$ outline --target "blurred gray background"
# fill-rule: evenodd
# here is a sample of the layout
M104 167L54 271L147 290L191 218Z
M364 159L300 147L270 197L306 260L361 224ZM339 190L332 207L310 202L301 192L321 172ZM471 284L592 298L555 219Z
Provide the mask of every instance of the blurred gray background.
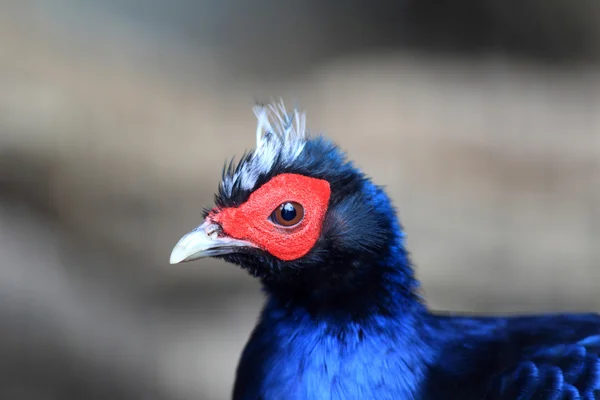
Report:
M600 53L600 3L594 0L467 0L447 2L433 0L318 2L215 0L146 1L138 0L0 0L0 398L9 400L134 399L179 400L228 398L239 354L257 318L263 299L258 283L233 266L212 260L168 266L169 251L180 236L200 223L202 206L210 206L224 160L253 147L255 123L251 108L255 100L284 99L307 110L309 128L332 136L377 183L387 185L408 233L408 244L430 305L437 309L484 312L600 311L600 83L597 65Z

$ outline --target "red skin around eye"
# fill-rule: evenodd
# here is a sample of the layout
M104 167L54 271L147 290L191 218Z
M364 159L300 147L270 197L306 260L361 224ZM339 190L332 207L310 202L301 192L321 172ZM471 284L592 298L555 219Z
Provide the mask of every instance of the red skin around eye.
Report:
M278 258L285 261L295 260L307 254L315 244L320 235L323 219L326 213L331 192L327 181L296 174L279 174L250 195L248 200L237 208L226 208L208 217L220 224L225 234L234 238L249 241ZM283 227L272 222L269 217L278 206L288 201L300 203L304 209L304 217L298 224L292 227Z

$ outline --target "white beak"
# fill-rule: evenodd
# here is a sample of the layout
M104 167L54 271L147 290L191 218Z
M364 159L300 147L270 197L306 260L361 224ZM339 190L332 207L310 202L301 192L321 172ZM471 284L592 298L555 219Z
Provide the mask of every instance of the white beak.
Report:
M207 220L195 229L182 237L173 249L170 258L170 264L176 264L191 261L206 257L228 254L239 252L243 248L257 248L251 242L236 239L223 235L221 227L217 224Z

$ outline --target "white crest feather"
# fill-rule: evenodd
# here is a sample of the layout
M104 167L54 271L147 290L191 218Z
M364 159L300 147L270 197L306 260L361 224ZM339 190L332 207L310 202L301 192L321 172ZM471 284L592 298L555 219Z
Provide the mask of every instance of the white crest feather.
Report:
M256 140L256 148L249 159L245 161L239 170L231 175L225 176L221 184L226 195L231 195L234 186L238 180L241 188L248 190L253 188L260 175L269 172L277 160L285 166L291 164L301 153L308 139L306 128L306 114L297 110L288 113L282 101L267 105L257 105L253 109L257 119Z

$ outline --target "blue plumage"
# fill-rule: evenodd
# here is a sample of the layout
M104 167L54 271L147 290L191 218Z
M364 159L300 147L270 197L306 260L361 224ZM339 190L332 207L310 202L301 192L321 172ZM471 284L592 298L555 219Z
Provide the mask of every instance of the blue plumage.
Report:
M326 180L332 189L319 239L307 255L291 261L283 261L263 250L238 244L217 256L239 265L261 280L268 299L260 319L241 357L233 396L234 400L309 399L499 399L533 400L600 399L600 314L568 314L501 318L442 314L429 311L418 293L418 286L404 243L404 235L388 196L357 169L333 143L321 137L305 138L295 158L263 160L264 154L249 154L240 162L270 167L245 178L243 166L226 170L227 190L219 190L216 210L243 205L255 191L277 175L290 173ZM188 260L200 257L189 252Z
M466 399L526 400L531 399L597 399L600 394L600 342L597 335L600 318L596 315L556 315L540 317L482 318L438 316L428 314L380 321L372 326L353 325L347 333L339 336L332 335L326 323L316 324L307 316L289 321L283 312L272 311L269 303L240 363L234 398L240 399Z

